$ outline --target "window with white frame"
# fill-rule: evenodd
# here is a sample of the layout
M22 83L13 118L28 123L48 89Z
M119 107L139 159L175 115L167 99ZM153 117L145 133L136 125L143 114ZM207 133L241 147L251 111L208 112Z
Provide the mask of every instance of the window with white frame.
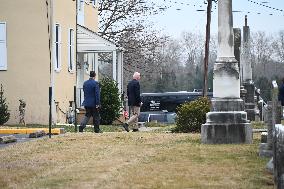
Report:
M7 35L6 26L6 22L0 22L0 70L7 70Z
M74 49L75 51L74 44L74 31L73 29L69 29L69 33L68 48L68 70L69 72L73 72L74 70L75 61L74 57L75 53Z
M55 64L54 66L56 71L60 71L61 67L61 31L60 24L56 24L55 27L55 49L54 47L55 53L55 60L54 64Z

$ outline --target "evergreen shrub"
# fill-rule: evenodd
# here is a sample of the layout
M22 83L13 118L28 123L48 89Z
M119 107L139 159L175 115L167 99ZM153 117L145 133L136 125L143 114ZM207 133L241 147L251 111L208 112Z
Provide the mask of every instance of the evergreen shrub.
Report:
M176 122L177 126L173 129L173 132L182 132L186 133L191 132L200 132L201 130L201 125L205 123L206 121L206 113L210 111L210 102L208 98L204 97L201 97L191 102L187 102L183 104L177 108L177 115Z
M10 117L10 112L9 114L8 106L6 102L6 98L4 96L4 92L2 84L1 83L0 96L0 125L2 125L8 121Z
M120 95L117 82L109 78L105 78L100 82L101 90L101 107L100 111L101 119L101 124L105 125L109 125L120 116L120 112L122 105L120 97Z

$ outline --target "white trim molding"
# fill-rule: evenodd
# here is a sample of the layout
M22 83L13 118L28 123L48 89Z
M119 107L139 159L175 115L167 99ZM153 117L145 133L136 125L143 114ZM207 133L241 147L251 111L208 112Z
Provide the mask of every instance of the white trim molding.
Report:
M61 70L61 47L62 43L61 38L61 27L59 23L56 23L54 29L54 69L56 72L60 72Z
M7 69L7 26L6 22L0 22L0 70L2 71L6 71Z
M75 32L73 28L69 28L68 31L68 47L67 45L68 51L68 72L73 73L75 73L75 41L74 37L75 39L75 35L74 31Z

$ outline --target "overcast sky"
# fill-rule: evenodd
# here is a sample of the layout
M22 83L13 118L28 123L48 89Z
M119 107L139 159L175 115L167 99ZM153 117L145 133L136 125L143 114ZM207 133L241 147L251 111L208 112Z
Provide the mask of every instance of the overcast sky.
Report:
M152 20L154 22L154 26L158 29L163 29L165 34L178 38L183 31L197 32L205 34L206 20L206 11L196 11L199 10L206 10L207 6L204 2L204 0L154 0L162 6L172 6L160 15L153 17ZM284 0L233 0L233 11L239 11L233 13L233 19L234 27L243 28L245 15L248 15L248 24L250 27L251 31L264 31L268 34L274 34L281 30L284 30ZM217 33L217 12L218 8L217 4L213 2L212 13L212 18L211 29L212 33Z

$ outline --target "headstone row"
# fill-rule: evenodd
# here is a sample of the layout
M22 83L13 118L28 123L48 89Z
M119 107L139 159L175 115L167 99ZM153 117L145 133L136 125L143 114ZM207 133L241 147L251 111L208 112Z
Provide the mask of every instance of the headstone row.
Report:
M272 101L268 103L264 110L264 119L267 126L267 139L266 143L260 143L259 155L262 157L272 157L270 161L269 161L267 165L267 169L274 174L274 178L275 186L279 189L284 189L284 128L281 124L282 112L282 107L278 100L278 87L276 81L271 82L273 86L272 93Z

